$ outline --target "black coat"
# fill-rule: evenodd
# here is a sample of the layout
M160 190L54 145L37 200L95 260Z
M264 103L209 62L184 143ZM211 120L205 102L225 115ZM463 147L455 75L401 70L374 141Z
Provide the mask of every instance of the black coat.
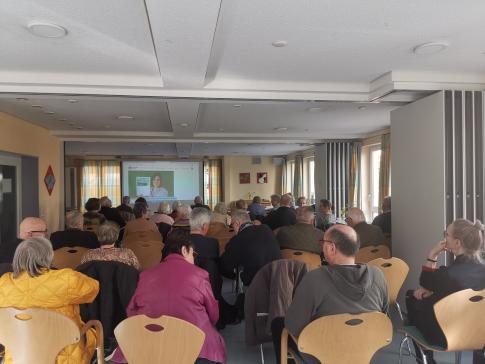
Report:
M92 249L99 248L99 243L96 234L90 231L85 231L78 229L68 229L64 231L58 231L51 234L50 239L54 250L64 247L84 247L88 249Z
M226 246L225 251L221 257L221 272L227 277L232 278L234 269L239 266L243 269L241 276L244 285L249 286L253 278L261 267L274 260L281 259L281 254L279 244L271 230L265 225L251 225L245 227L235 236L230 240Z
M194 249L196 253L195 264L209 273L209 277L214 296L217 300L221 297L222 281L219 271L219 244L217 239L208 237L198 234L191 234L191 241L194 246Z
M105 207L101 207L101 210L98 212L103 215L104 215L105 218L110 221L116 222L119 226L120 228L125 226L126 224L124 220L121 216L118 210L114 208Z
M263 223L269 226L273 230L283 226L293 225L296 224L296 215L295 211L291 208L286 206L280 206L278 209L273 211L263 219Z
M21 239L16 238L15 240L0 243L0 263L12 263L15 251L17 247L23 240Z
M120 322L126 318L126 309L136 289L139 276L139 272L135 268L120 262L108 261L90 261L76 268L78 271L85 274L90 277L99 281L99 293L93 303L80 305L81 316L84 322L91 320L100 320L103 326L105 340L114 337L114 329Z

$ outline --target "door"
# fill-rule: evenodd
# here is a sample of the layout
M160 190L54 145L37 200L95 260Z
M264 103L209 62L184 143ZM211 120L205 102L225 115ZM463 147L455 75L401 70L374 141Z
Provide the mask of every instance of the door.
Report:
M20 158L10 157L4 157L0 156L0 244L14 240L18 235L18 231L20 211L20 196L19 192L20 172Z

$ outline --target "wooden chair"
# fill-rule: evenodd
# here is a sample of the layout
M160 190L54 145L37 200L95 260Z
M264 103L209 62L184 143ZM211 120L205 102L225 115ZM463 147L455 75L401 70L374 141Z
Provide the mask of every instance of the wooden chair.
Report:
M168 316L163 316L153 319L143 315L136 315L128 318L121 322L114 330L117 341L125 357L130 364L163 363L193 364L199 355L205 338L204 332L194 325L183 320Z
M390 251L388 246L384 245L377 245L375 246L368 246L360 249L356 255L355 261L358 263L367 263L375 259L380 258L384 258L386 259L391 257Z
M160 263L162 255L162 251L164 244L160 241L141 241L139 242L130 242L124 245L124 247L132 250L138 259L142 271L155 266Z
M83 256L89 249L82 247L63 247L54 251L54 257L52 263L52 267L59 269L68 268L74 269L80 265Z
M209 231L208 229L207 237L209 237L217 239L219 243L219 254L222 255L225 250L227 244L234 235L234 232L227 228L223 223L217 222L211 222L209 226Z
M399 354L400 362L402 357L402 349L404 342L411 338L417 343L419 347L429 350L443 352L455 352L455 363L459 363L461 359L461 352L469 350L482 350L485 346L485 326L482 321L485 314L485 289L480 291L475 291L471 289L466 289L447 296L434 304L434 312L439 325L445 335L447 342L447 347L443 347L430 344L419 330L414 326L404 326L401 331L406 335L401 342Z
M104 364L103 332L100 321L89 321L80 330L74 321L67 317L57 312L44 309L34 309L18 310L14 308L0 308L0 341L4 344L11 356L14 364L55 364L57 356L62 349L69 345L74 344L79 342L81 337L93 326L96 330L96 335L97 339L96 346L98 363Z
M313 321L305 327L298 338L294 338L300 352L309 354L315 357L321 362L327 364L368 364L376 351L392 342L393 329L391 321L385 314L378 312L369 312L360 314L341 314L322 317ZM281 364L287 364L288 354L288 331L285 327L282 334L281 343Z
M291 249L281 249L282 258L287 259L293 259L304 262L308 265L310 271L319 268L321 265L321 260L320 256L314 253L302 251Z
M125 246L130 243L143 242L151 242L155 241L162 242L162 240L161 236L159 232L151 231L132 231L134 232L129 232L123 239L123 246Z

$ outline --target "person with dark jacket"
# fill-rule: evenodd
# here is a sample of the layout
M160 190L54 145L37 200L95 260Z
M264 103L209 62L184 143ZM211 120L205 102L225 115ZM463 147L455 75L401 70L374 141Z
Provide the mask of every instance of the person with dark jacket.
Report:
M101 210L100 199L98 198L89 198L84 206L86 211L83 215L84 219L84 224L85 228L89 228L100 225L106 221L105 216L99 213L100 208Z
M114 222L118 224L120 228L124 227L126 224L125 220L122 218L118 210L117 209L112 207L112 203L110 199L108 197L104 196L105 197L101 197L100 202L101 208L99 212L103 215L104 215L107 220L110 221Z
M257 196L256 195L253 199L251 204L249 205L248 210L251 220L253 220L257 219L261 221L264 219L265 215L265 209L263 205L261 205L261 197Z
M223 274L229 278L234 278L234 270L238 267L242 268L241 278L244 285L249 286L253 278L261 267L270 262L281 258L281 254L278 242L270 229L265 225L253 225L250 221L248 213L243 210L237 210L232 215L232 223L234 230L237 234L229 241L221 258L221 270Z
M263 219L263 223L269 226L273 230L283 226L293 225L296 224L296 217L295 210L291 206L292 198L289 194L281 196L280 207L270 213Z
M280 348L281 334L285 326L293 336L298 337L302 331L311 321L324 316L346 313L354 314L373 311L388 312L388 294L387 285L384 275L378 268L362 264L355 264L355 255L359 249L359 242L357 234L351 227L343 225L335 225L325 232L323 243L323 252L329 264L307 273L297 288L291 304L287 311L285 318L275 318L272 323L272 331L276 357L279 364L280 360ZM317 359L310 355L300 353L306 363L310 364L319 363ZM289 338L288 345L298 352L295 342Z
M382 207L382 213L374 218L372 225L379 226L384 234L387 238L391 238L392 233L391 222L391 196L387 196L383 198Z
M89 249L95 249L100 247L98 239L95 233L88 231L83 231L84 218L81 212L75 211L71 211L66 214L66 223L67 229L63 231L58 231L51 234L50 239L54 250L64 247L83 247Z
M485 289L485 265L480 255L484 240L483 234L484 228L483 224L478 220L474 223L464 219L457 219L447 227L444 239L436 244L431 250L422 269L420 277L420 284L421 288L407 293L406 302L409 324L417 327L431 344L446 347L447 341L436 319L433 306L436 302L449 295L458 291L470 288L476 290ZM454 261L449 267L437 267L438 256L446 250L456 256ZM474 352L474 363L485 363L484 359L480 352ZM433 352L425 351L428 363L436 363L433 358Z
M203 200L201 196L196 196L194 199L194 204L192 205L191 206L192 209L197 208L204 208L210 211L210 207L207 205L203 204Z
M130 196L123 196L122 203L118 206L115 208L119 211L124 211L128 213L133 213L133 209L132 208L129 204L131 199Z
M388 245L389 242L384 235L382 231L378 226L366 223L365 216L362 210L354 207L349 209L347 213L346 220L347 224L352 227L356 231L360 241L360 246L361 248L369 246L378 245Z

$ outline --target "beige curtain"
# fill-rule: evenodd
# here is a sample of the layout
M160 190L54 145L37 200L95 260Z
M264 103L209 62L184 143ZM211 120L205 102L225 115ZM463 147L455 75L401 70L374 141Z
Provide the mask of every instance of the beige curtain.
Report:
M81 181L81 201L80 205L84 207L84 204L89 198L107 196L112 200L113 206L119 205L121 200L120 166L119 161L99 160L87 160L83 162Z
M383 199L390 194L390 188L391 166L391 155L390 134L383 134L381 141L381 157L380 161L379 182L379 208L381 208Z
M356 142L351 144L350 169L349 194L349 207L361 207L361 155L362 143Z
M281 186L281 192L282 194L287 192L288 185L287 176L287 163L286 159L285 159L282 166Z
M295 158L294 172L293 183L293 190L292 192L295 199L295 201L301 196L303 195L303 156L301 155L296 155Z
M215 207L216 204L222 200L222 160L218 159L213 159L204 161L204 176L205 194L204 198L205 202L211 209Z

